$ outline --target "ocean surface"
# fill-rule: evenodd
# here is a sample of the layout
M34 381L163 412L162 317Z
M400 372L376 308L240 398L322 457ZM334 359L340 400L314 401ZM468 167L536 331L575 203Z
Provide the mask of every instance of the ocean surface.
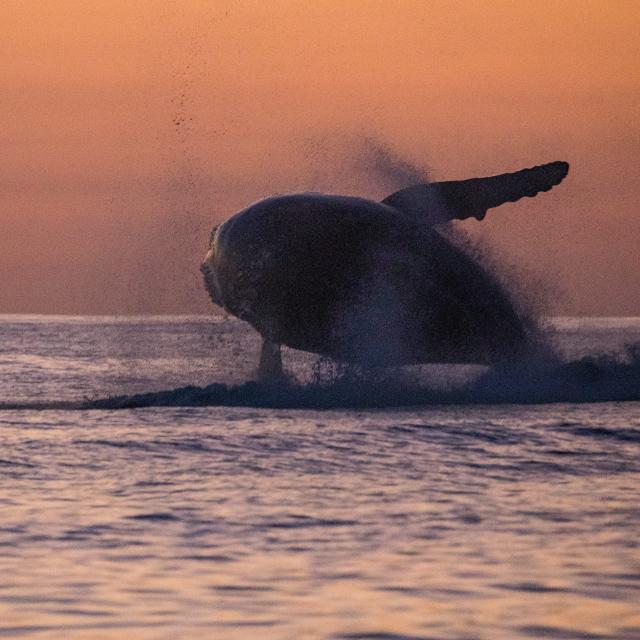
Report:
M260 346L256 335L241 322L226 318L186 317L104 318L100 317L0 316L0 638L101 639L237 639L446 640L543 638L603 640L640 639L640 349L640 318L555 318L546 331L560 358L557 362L495 373L478 366L414 367L372 375L353 374L305 354L286 350L285 365L295 382L281 390L249 384Z

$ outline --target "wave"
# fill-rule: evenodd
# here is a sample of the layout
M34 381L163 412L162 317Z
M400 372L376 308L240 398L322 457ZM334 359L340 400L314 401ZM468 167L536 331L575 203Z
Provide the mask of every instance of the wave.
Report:
M474 379L465 382L427 383L411 378L411 371L394 369L363 370L351 367L317 367L314 380L308 383L290 382L267 384L250 381L239 384L214 383L206 386L186 386L173 389L81 400L50 400L31 402L0 402L0 410L113 410L152 407L201 407L214 406L306 409L394 408L398 407L458 404L462 405L580 403L640 401L640 342L627 347L623 355L593 355L562 363L528 362L488 370Z
M290 383L268 384L248 382L237 385L217 383L202 387L190 386L169 390L104 398L80 403L79 409L126 409L169 406L235 406L277 408L377 408L445 404L516 404L583 403L622 401L640 401L640 343L627 347L626 356L596 355L560 364L528 363L489 370L472 381L443 388L414 382L396 372L349 370L339 372L333 379L305 384Z

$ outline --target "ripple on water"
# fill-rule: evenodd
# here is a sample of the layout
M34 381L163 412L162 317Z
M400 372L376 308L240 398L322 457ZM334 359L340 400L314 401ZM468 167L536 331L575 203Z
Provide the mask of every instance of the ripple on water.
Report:
M214 361L200 339L212 331L208 323L165 322L103 325L73 321L73 339L60 321L29 347L51 365L37 392L44 402L64 400L67 406L1 412L0 637L157 640L173 638L243 640L247 637L362 640L585 638L630 640L640 637L638 610L640 503L640 403L481 406L476 404L383 408L313 409L170 406L125 410L78 410L77 387L112 396L209 382L235 359ZM0 369L0 389L9 400L30 401L29 358L19 359L22 383ZM57 369L69 344L85 359L110 357L121 347L121 358L87 368ZM251 338L239 324L226 323L223 336L236 346ZM14 323L2 347L24 348L24 334ZM603 335L581 334L581 342L607 345ZM246 379L224 378L226 392ZM569 380L598 368L577 369ZM613 385L612 368L603 374ZM42 377L43 359L35 362Z

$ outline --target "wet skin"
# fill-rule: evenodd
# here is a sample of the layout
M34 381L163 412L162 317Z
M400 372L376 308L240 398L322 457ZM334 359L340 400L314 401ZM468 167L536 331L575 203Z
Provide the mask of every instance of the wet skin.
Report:
M527 333L507 294L490 274L433 227L417 224L391 206L357 198L311 194L301 194L266 199L236 214L217 229L203 267L206 282L214 301L258 330L266 340L338 359L370 365L388 365L430 362L490 362L515 356L526 348Z
M209 251L202 266L206 288L215 303L252 325L264 338L259 370L265 379L282 376L279 344L367 366L387 366L433 362L493 364L527 357L536 347L531 324L520 316L508 293L474 256L458 247L442 231L452 219L483 219L488 209L554 188L569 172L569 163L557 161L518 171L484 178L413 185L392 194L380 203L360 198L309 193L272 197L251 205L213 230Z

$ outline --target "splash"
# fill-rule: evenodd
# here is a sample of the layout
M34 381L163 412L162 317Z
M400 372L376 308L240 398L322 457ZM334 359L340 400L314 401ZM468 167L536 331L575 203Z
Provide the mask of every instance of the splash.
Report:
M368 176L375 176L378 182L382 181L382 185L390 191L429 182L428 171L404 158L389 145L374 137L365 135L355 140L354 145L355 154L353 158L354 166L364 171Z
M524 335L527 346L525 356L540 362L558 362L553 346L545 336L539 319L545 311L546 301L539 286L534 286L530 278L526 279L524 274L505 262L496 250L491 248L479 239L473 238L459 222L455 221L438 225L435 229L439 235L470 259L484 275L482 285L483 293L495 304L497 313L504 318L510 318L512 332ZM427 169L408 161L387 144L371 136L362 136L354 146L357 150L361 166L369 174L382 181L387 189L394 190L429 182ZM429 203L429 207L436 208L443 205L437 199ZM451 264L451 269L455 271L460 265Z
M587 403L622 401L640 401L640 342L628 347L624 356L605 355L590 356L560 364L537 361L489 370L469 382L442 388L435 384L425 384L412 379L407 371L391 370L364 370L357 367L336 365L327 360L319 361L315 380L308 384L276 384L270 385L248 382L238 385L212 384L204 387L188 386L177 389L94 400L76 405L77 409L133 409L149 407L176 407L236 406L251 407L308 409L363 408L387 408L408 406L510 404Z

